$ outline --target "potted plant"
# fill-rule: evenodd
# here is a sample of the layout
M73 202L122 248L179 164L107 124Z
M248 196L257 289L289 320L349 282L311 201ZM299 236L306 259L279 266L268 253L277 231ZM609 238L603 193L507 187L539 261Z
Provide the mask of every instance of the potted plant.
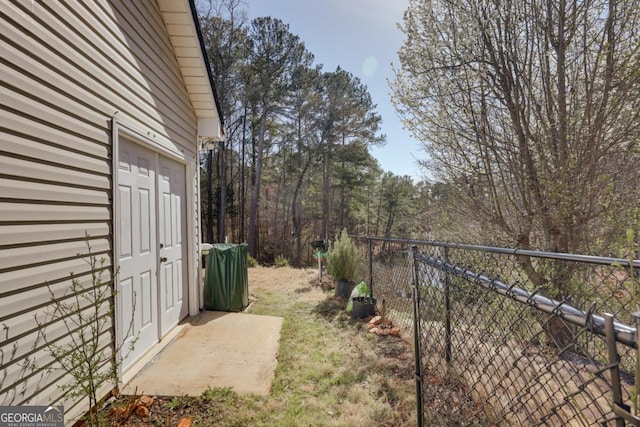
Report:
M375 315L376 309L377 300L370 295L368 296L359 296L353 298L353 304L351 317L355 319L362 318Z
M338 233L327 254L327 271L336 281L335 296L346 298L349 297L354 286L354 278L358 263L358 255L356 246L348 234L345 227L340 233Z
M357 319L375 315L377 300L373 296L369 288L364 281L355 287L352 292L350 300L347 306L347 311L351 313L351 318Z

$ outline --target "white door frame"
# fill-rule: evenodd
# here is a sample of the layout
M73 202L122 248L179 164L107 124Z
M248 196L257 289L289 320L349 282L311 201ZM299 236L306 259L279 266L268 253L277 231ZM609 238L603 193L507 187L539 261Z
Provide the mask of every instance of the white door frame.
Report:
M187 300L189 317L199 314L199 293L197 275L197 246L195 233L196 219L193 207L196 202L196 197L191 186L194 180L196 158L190 159L185 157L185 153L172 150L166 147L173 145L168 141L154 134L154 139L121 120L114 117L112 121L112 206L113 225L112 236L113 251L112 256L113 271L117 272L119 268L120 251L118 242L120 229L119 212L120 204L118 191L119 141L119 135L126 135L134 142L156 153L167 157L185 165L185 191L187 242L185 265L187 269L187 284L188 293ZM123 342L123 337L119 325L122 316L120 304L115 304L114 318L116 346ZM121 364L122 356L119 351L116 357L119 365L118 370L118 378L122 381L123 373ZM156 278L159 273L159 262L156 269ZM159 233L156 226L156 238ZM156 216L158 207L156 199ZM160 338L160 329L157 334ZM164 146L161 142L165 142Z

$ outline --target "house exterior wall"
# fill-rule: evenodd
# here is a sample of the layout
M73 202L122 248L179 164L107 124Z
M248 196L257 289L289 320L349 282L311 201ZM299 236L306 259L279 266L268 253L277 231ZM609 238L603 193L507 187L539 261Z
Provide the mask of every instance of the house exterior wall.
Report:
M33 1L0 1L0 147L0 378L0 405L64 404L68 419L87 408L62 396L58 386L71 380L60 370L48 371L56 367L40 336L34 316L41 319L51 308L49 289L58 297L69 293L72 277L88 285L91 281L87 263L76 255L88 253L84 235L88 235L92 253L105 259L106 280L113 271L113 218L112 123L116 120L136 130L159 147L184 159L191 174L186 178L195 185L187 188L192 207L196 205L197 120L157 4L152 1L103 0L85 2ZM69 335L59 321L46 326L48 340L59 339L58 345L70 344ZM190 214L191 244L196 245L197 216L194 210ZM114 328L112 324L100 337L105 346L112 345Z

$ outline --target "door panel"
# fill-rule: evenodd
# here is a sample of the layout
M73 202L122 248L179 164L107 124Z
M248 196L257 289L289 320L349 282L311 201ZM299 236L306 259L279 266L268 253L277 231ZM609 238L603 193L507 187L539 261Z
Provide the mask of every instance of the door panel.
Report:
M186 301L187 289L187 282L186 271L183 267L183 262L186 258L185 247L183 240L186 231L185 218L186 207L184 203L185 197L185 166L160 155L159 160L159 220L160 273L161 277L160 288L160 324L161 335L165 334L187 315L188 309Z
M158 257L156 237L156 179L155 154L121 136L119 147L118 182L119 209L118 214L118 238L119 252L118 291L117 300L120 304L119 328L124 341L122 352L123 358L123 370L125 370L154 344L158 341L158 320L157 267ZM129 352L129 346L135 339L135 348Z

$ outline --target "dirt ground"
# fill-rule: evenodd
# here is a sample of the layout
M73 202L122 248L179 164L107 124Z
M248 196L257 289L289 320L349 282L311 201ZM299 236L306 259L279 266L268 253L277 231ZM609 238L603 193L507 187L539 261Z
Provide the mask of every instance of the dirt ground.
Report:
M319 302L326 299L327 295L320 292L303 292L300 283L310 283L316 286L322 286L326 289L332 286L332 281L325 273L322 279L319 278L318 269L313 269L307 268L303 269L266 267L258 266L248 269L248 278L249 284L250 300L255 299L257 294L262 291L279 290L277 291L287 290L297 293L296 300L307 302Z
M307 418L304 425L373 425L384 416L388 421L378 423L383 426L406 426L415 424L414 378L413 355L408 337L382 336L372 340L364 321L354 323L344 311L344 300L332 297L333 280L325 274L321 278L315 268L302 269L266 267L257 266L248 269L249 293L249 313L258 309L259 314L297 316L306 313L315 322L320 322L337 337L336 349L347 348L351 354L361 346L368 349L366 354L359 354L364 366L375 366L376 372L368 372L369 368L360 369L364 382L354 379L356 386L344 386L336 379L334 386L343 400L339 406L343 413L337 422L329 410L322 409L322 419ZM154 396L148 409L140 408L138 396L120 396L102 411L104 425L122 427L148 427L163 426L196 427L214 425L295 425L287 421L274 421L273 413L295 410L295 401L307 396L304 387L314 388L321 380L305 385L294 374L283 380L300 383L300 387L265 398L239 395L229 389L212 389L195 398L183 396ZM455 387L426 372L424 380L425 409L427 425L489 425L477 420L478 407L465 400L466 390L462 387ZM313 362L313 348L308 355L287 351L282 356L296 354L296 360L285 362L305 370L305 365L319 363L318 372L322 371L322 361ZM320 396L316 398L310 407L322 405ZM364 417L368 420L365 424L356 420ZM368 393L374 396L369 400L363 400ZM328 372L343 372L332 368ZM374 346L364 345L371 340ZM145 416L137 416L139 409Z

